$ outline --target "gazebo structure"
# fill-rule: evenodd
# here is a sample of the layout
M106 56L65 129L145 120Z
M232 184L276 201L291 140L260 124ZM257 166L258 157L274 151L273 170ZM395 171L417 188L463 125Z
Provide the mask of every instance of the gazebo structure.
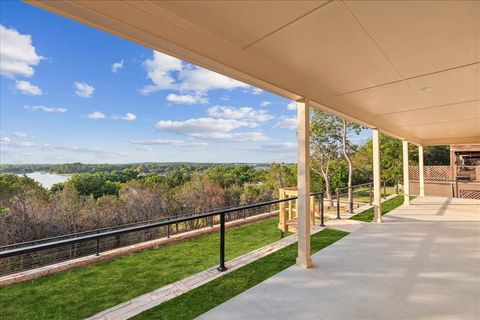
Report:
M309 1L161 1L139 0L86 1L26 0L31 4L137 43L179 58L293 100L297 102L298 228L298 265L307 268L313 266L310 251L310 178L309 131L310 109L314 108L332 113L373 129L373 170L375 222L381 223L380 180L380 155L379 132L384 133L403 140L403 159L405 203L409 204L408 143L418 145L420 168L419 195L424 197L423 146L446 144L471 144L480 142L480 1Z

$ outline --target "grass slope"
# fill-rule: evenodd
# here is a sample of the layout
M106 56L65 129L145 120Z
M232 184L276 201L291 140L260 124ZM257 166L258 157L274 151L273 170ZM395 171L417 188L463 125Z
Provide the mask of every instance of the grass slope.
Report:
M297 251L297 245L293 244L289 246L251 263L237 270L223 276L145 312L133 319L170 319L175 320L192 319L198 316L235 296L294 264L296 259ZM320 250L340 239L349 233L329 229L325 229L311 237L312 253Z
M214 266L218 263L218 255L219 245L218 234L214 234L171 245L136 253L128 256L99 264L72 270L0 289L0 319L82 319L130 299ZM228 260L264 246L280 239L276 220L272 219L229 230L226 234L226 259Z
M402 205L404 201L404 197L403 195L399 195L395 197L382 203L381 210L383 215ZM373 220L374 216L374 211L373 207L367 210L349 218L350 219L359 221L370 222Z

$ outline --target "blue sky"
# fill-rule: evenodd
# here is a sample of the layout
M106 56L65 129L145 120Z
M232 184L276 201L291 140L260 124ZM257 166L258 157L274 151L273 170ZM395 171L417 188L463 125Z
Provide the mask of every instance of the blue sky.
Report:
M1 163L62 163L66 162L113 163L160 161L223 162L293 162L295 158L295 124L296 112L291 101L206 70L23 3L3 0L0 4L1 46L0 105Z

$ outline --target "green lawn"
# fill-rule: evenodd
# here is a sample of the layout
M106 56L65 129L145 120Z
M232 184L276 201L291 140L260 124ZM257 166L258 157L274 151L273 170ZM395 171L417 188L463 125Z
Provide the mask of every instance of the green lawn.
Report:
M5 319L82 319L130 299L179 280L193 274L212 267L218 264L218 254L219 246L218 234L214 234L171 245L136 253L129 256L90 266L69 271L0 289L0 318ZM279 239L279 232L276 219L272 219L229 230L226 234L226 259L228 260L269 244Z
M192 319L239 294L294 264L296 259L297 251L297 245L293 244L289 246L258 260L251 263L237 270L162 304L139 315L133 319L169 319L173 320ZM349 233L330 229L325 229L311 237L312 252L316 252L328 246Z
M395 197L382 203L381 210L383 215L398 207L402 205L404 200L404 196L403 195L399 195ZM371 222L373 220L374 216L374 212L373 207L367 210L349 218L349 219L367 222Z

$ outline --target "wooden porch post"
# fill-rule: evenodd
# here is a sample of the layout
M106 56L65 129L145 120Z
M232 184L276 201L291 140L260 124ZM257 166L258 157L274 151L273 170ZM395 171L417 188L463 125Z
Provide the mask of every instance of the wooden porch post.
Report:
M404 193L404 205L409 205L410 203L409 178L409 156L408 145L408 141L404 140L402 141L403 153L403 181L404 187L403 185Z
M423 146L418 146L419 158L419 194L422 198L423 197L425 196L424 175L424 155Z
M372 129L373 135L372 147L373 147L372 153L373 159L373 213L374 211L373 221L378 223L382 223L382 207L381 192L380 169L380 141L378 131L377 129Z
M310 190L310 133L310 119L309 112L310 104L307 99L303 99L297 102L297 170L298 180L297 184L298 190L298 204L297 208L298 228L298 249L297 264L304 268L308 268L312 266L310 247L310 202L309 198Z

